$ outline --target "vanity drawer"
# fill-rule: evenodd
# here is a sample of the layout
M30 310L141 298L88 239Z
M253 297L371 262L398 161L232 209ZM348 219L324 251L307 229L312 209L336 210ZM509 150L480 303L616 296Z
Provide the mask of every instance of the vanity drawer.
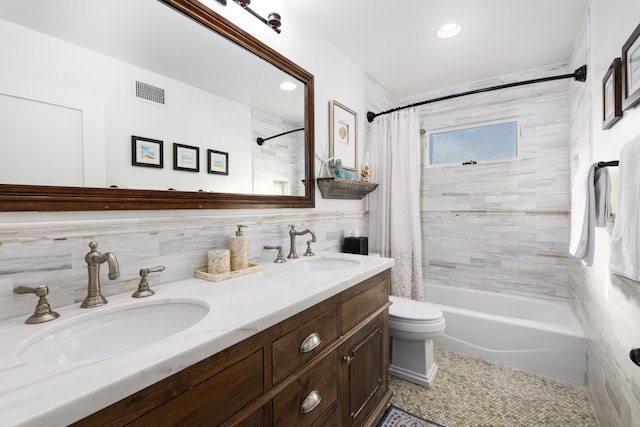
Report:
M279 394L273 400L273 426L311 426L327 412L333 410L337 402L337 352L333 351Z
M276 384L312 358L336 339L338 335L337 316L335 306L328 311L322 314L318 317L295 329L281 338L272 343L273 370L273 383Z
M261 395L264 391L263 363L264 363L263 351L259 350L235 363L143 416L132 422L131 426L168 425L200 425L215 426L220 424L252 400ZM257 414L258 419L261 414Z
M363 283L370 286L369 288L346 301L341 306L341 313L342 333L345 333L353 328L371 314L388 303L389 287L389 275L377 275Z

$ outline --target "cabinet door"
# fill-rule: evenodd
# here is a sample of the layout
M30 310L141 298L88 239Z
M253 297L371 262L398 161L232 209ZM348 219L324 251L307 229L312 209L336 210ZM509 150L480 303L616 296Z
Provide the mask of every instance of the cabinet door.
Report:
M343 368L346 372L346 383L345 388L347 392L345 406L348 411L346 425L360 425L369 416L386 392L388 379L387 375L388 369L387 344L388 340L384 331L384 313L374 319L344 344L342 355Z

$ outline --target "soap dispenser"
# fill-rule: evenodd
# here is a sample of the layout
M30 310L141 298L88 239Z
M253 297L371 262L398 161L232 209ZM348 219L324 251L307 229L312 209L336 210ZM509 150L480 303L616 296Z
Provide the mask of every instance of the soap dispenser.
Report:
M238 225L235 235L229 238L230 258L230 266L231 272L248 268L249 250L249 242L247 237L243 235L242 228L246 228L246 225Z

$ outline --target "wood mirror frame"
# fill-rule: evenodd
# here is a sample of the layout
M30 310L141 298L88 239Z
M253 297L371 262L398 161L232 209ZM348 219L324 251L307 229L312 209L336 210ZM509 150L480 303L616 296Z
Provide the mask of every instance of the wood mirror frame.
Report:
M0 184L0 211L86 211L109 210L153 210L176 209L249 209L272 208L315 208L314 151L314 88L313 75L210 9L195 0L158 0L174 9L251 52L299 80L305 84L305 196L285 196L146 190L138 190L115 188L62 187L56 186Z

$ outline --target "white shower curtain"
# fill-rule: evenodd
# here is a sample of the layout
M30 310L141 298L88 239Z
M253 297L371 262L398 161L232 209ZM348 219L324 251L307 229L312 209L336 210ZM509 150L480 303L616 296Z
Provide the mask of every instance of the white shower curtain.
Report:
M378 189L371 193L369 200L369 248L371 252L378 252L383 256L395 258L395 264L391 272L391 294L398 296L423 301L422 278L422 241L420 215L420 138L419 118L414 109L391 113L376 118L373 124L371 146L372 181L380 183Z

